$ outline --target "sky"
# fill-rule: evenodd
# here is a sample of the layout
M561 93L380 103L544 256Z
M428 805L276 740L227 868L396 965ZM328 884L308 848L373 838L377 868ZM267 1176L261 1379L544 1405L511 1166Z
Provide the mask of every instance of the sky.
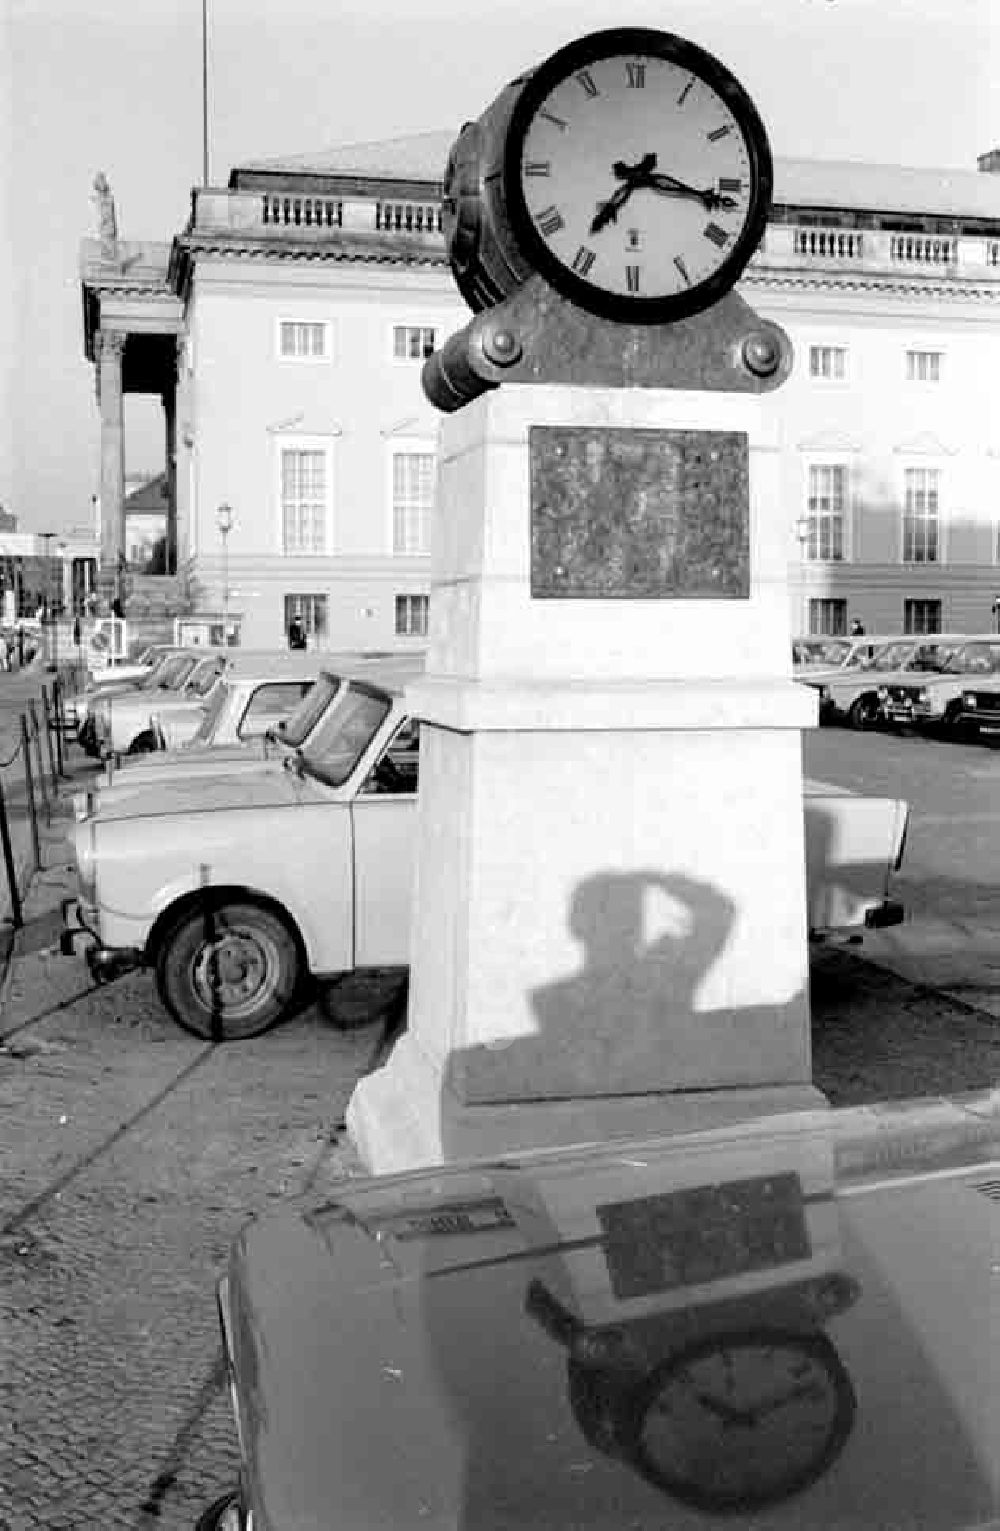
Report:
M592 0L349 0L205 0L208 9L210 181L223 186L233 164L437 129L458 128L481 112L507 81L577 35L616 24L654 26L690 38L718 56L742 80L763 116L775 155L975 170L977 155L1000 145L1000 9L995 0L641 0L622 5ZM99 436L92 368L84 360L78 261L80 239L97 231L91 184L102 169L114 190L121 238L168 241L183 228L203 165L202 0L0 0L0 291L0 501L17 514L22 530L64 529L86 521L97 484ZM160 471L161 436L147 403L127 403L127 473Z

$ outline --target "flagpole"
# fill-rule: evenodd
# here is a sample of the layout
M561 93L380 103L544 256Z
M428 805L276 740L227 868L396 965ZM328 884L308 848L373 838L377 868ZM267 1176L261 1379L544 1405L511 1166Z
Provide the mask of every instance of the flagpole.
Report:
M209 84L208 55L208 0L202 0L202 83L203 105L203 186L207 188L209 184Z

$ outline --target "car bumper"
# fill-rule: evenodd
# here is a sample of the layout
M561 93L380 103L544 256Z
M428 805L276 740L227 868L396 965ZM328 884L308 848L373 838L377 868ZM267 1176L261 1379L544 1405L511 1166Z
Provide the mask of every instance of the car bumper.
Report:
M76 955L77 942L87 942L84 953L89 971L96 982L106 982L144 965L145 957L141 947L109 947L101 941L97 909L75 898L64 899L61 906L62 924L59 943L61 955Z

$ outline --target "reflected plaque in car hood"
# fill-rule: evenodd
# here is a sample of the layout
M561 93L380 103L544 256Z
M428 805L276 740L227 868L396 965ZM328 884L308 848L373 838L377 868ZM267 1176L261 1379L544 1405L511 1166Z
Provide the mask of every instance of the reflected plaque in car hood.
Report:
M302 1205L248 1226L233 1252L225 1294L250 1492L261 1521L274 1531L327 1527L595 1528L705 1528L706 1518L762 1528L981 1527L999 1514L997 1440L1000 1392L996 1359L999 1181L986 1163L924 1175L854 1174L837 1195L829 1129L803 1117L799 1126L541 1155L499 1166L445 1170L350 1183L328 1205Z

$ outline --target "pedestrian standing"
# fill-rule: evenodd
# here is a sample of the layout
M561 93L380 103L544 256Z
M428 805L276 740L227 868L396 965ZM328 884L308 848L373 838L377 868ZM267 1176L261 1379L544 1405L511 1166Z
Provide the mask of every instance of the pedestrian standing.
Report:
M300 617L297 613L290 621L288 629L288 642L290 650L305 650L307 646L307 636Z

